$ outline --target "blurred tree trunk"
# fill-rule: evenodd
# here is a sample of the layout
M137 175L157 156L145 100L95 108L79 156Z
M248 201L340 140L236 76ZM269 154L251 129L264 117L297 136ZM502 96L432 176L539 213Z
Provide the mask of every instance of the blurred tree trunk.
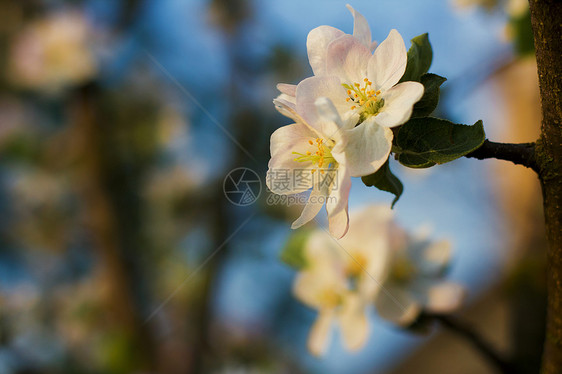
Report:
M140 285L128 260L130 256L123 247L124 243L123 233L120 227L116 206L106 183L111 178L112 169L116 160L105 156L107 152L108 127L117 127L115 123L103 117L104 110L99 105L99 93L95 84L90 84L81 88L75 95L71 104L71 117L73 121L73 144L71 148L76 152L77 167L76 172L78 193L84 205L83 209L95 250L99 260L98 267L99 275L98 284L105 288L103 295L105 299L104 315L100 317L103 325L108 324L108 330L125 345L116 345L124 350L111 353L120 355L117 372L126 372L130 370L150 372L155 368L152 341L150 334L140 315L141 306L134 290Z
M548 298L546 335L543 358L542 371L547 374L562 373L562 39L562 1L556 0L530 0L530 5L540 87L543 116L541 130L541 136L537 144L537 159L540 170L540 176L543 193L545 219L548 245L547 260L547 276Z

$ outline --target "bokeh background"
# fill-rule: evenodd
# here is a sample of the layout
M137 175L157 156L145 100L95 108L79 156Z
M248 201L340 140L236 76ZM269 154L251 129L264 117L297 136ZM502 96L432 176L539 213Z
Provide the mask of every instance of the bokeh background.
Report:
M230 203L223 193L224 176L237 167L251 168L264 180L269 154L269 137L275 129L290 122L272 107L277 82L295 83L312 74L306 59L306 34L313 28L326 23L351 33L353 22L342 1L322 0L74 0L0 0L0 373L494 373L493 369L467 341L436 326L425 336L403 331L372 315L371 339L360 353L345 352L336 338L324 358L314 358L306 352L306 337L316 313L301 304L290 294L295 272L278 258L291 231L289 226L303 207L268 203L265 183L255 204L242 207ZM433 237L450 239L456 251L448 278L467 286L468 299L459 316L525 372L537 373L543 339L544 303L544 246L540 192L535 174L503 161L460 159L449 164L425 170L408 170L393 162L392 168L405 184L405 192L395 209L397 222L411 230L431 228ZM537 79L527 9L516 2L479 1L357 0L351 4L369 20L375 40L382 41L393 27L407 40L428 31L435 52L432 72L447 77L438 114L459 123L471 124L482 118L490 140L523 143L537 139L540 119ZM372 203L390 204L392 195L365 187L357 178L351 192L350 210Z

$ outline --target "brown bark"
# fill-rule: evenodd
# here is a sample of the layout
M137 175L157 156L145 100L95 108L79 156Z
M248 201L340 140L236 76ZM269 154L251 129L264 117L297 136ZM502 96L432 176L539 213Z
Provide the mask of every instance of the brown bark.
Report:
M538 169L535 157L535 143L525 143L517 144L492 142L486 139L482 145L478 149L466 155L467 158L475 158L480 160L492 158L513 162L515 164L522 165L531 169L538 173Z
M547 282L548 298L546 336L543 356L542 373L562 373L562 209L562 38L562 0L530 0L530 5L537 61L543 118L541 128L541 135L536 148L536 157L539 169L544 201L544 210L548 245L547 256Z

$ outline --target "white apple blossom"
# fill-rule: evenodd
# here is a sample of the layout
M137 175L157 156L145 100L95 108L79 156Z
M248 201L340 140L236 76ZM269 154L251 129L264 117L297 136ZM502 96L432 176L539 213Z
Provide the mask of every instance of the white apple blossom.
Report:
M314 110L318 112L321 119L312 127L293 111L290 104L277 103L295 119L295 123L278 129L272 134L270 147L271 155L266 181L269 189L274 193L282 195L295 194L311 190L310 195L301 215L292 225L293 230L300 227L314 218L325 203L327 212L330 231L335 237L340 238L346 233L349 226L348 219L348 199L351 181L347 166L346 155L343 151L346 144L344 133L340 130L343 124L331 102L321 98L315 103Z
M389 234L390 240L390 256L388 276L383 284L384 288L391 297L384 295L376 299L375 304L378 314L385 319L402 326L406 326L414 322L422 311L440 314L451 313L460 307L465 294L464 288L458 284L443 280L444 272L450 261L451 253L451 243L445 240L433 242L424 237L418 237L410 235L403 230L394 225Z
M408 326L424 311L434 313L450 313L459 307L464 295L464 290L460 285L442 280L443 272L450 259L450 244L445 241L433 243L422 237L409 235L392 221L392 211L386 206L370 206L351 216L349 232L343 239L336 240L321 229L311 233L304 246L305 268L298 274L293 290L299 300L318 311L318 316L310 331L308 348L315 355L322 355L328 347L334 325L338 326L342 334L344 346L349 350L359 350L368 340L369 324L367 312L370 305L374 305L380 316L401 326Z
M351 217L350 233L338 242L323 230L316 230L308 237L304 250L306 267L297 277L294 287L294 292L298 299L318 311L318 317L311 329L308 344L309 350L317 356L324 353L330 341L330 335L334 325L338 325L342 334L344 346L349 350L354 351L360 349L368 339L369 325L366 311L381 290L381 285L388 275L388 239L386 235L392 212L388 208L378 207L371 207Z
M277 87L282 93L276 100L278 110L286 116L288 105L308 123L314 125L320 119L313 108L317 98L326 97L332 101L344 123L341 131L347 132L348 144L347 148L350 174L354 177L369 175L377 171L387 160L391 150L393 135L391 128L405 123L411 116L414 104L423 96L424 86L417 82L399 82L405 71L407 63L407 54L403 39L396 30L391 30L388 37L373 51L374 45L371 41L371 33L365 18L348 5L355 19L354 34L350 35L330 26L321 26L311 31L307 41L309 61L315 76L305 79L297 85L281 84Z
M349 350L355 351L361 348L367 340L369 327L365 307L367 303L361 298L361 294L352 290L345 260L340 249L331 237L323 231L316 231L308 238L305 250L305 258L308 265L305 270L299 273L294 285L294 293L299 300L318 311L318 316L310 331L308 342L309 351L315 355L322 355L328 347L334 325L339 325L345 347Z
M422 97L424 90L423 85L417 82L406 82L398 83L405 71L407 62L407 52L402 38L396 30L391 30L389 36L377 47L373 53L354 37L346 35L332 41L327 48L325 75L308 78L299 83L296 89L295 105L297 113L301 113L304 119L310 123L314 123L316 119L310 108L312 103L319 97L327 97L332 101L343 120L349 141L348 150L352 151L355 157L351 157L349 165L351 176L364 176L375 172L386 162L391 150L393 135L391 128L405 123L411 116L414 104Z

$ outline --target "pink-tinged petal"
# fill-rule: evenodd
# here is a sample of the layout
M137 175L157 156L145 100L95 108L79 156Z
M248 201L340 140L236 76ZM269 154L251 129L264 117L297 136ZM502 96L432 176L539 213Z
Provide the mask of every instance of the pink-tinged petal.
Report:
M424 89L423 85L417 82L412 82L403 82L393 87L387 91L383 92L382 97L384 100L384 105L381 110L376 116L375 119L378 124L385 127L394 127L405 123L411 116L413 109L413 105L423 97Z
M341 312L339 316L339 321L344 344L347 349L351 351L356 351L362 348L368 340L369 332L369 325L365 310L365 306L361 299L358 295L348 295L345 299Z
M363 79L367 77L367 69L368 63L372 55L369 48L350 35L345 35L333 41L332 41L328 47L326 70L328 75L339 77L342 83L352 84L357 83L363 84Z
M307 345L309 350L313 355L318 356L325 354L330 342L330 338L335 312L333 309L326 309L324 310L320 310L316 320L311 328Z
M426 309L430 312L435 313L450 313L460 308L466 294L465 288L458 284L447 282L442 282L434 285L428 289Z
M407 62L407 54L405 45L401 36L397 31L393 29L388 36L376 49L373 55L368 62L368 73L367 77L372 81L376 89L383 91L388 89L398 83L405 71Z
M302 226L312 220L319 212L324 204L326 200L327 192L325 188L314 188L311 192L308 200L299 218L292 223L291 228L296 229Z
M351 5L347 4L346 7L351 13L354 18L354 25L353 36L358 39L361 43L371 50L371 43L372 37L370 28L368 23L364 16L355 10Z
M377 117L370 117L358 126L345 132L345 136L347 140L345 148L343 149L346 164L352 177L357 177L369 175L375 172L385 163L389 156L392 146L393 133L390 129L378 125L375 121ZM340 147L335 147L332 153L337 161L341 156Z
M401 326L407 326L414 322L422 310L421 306L415 299L412 294L398 285L388 283L384 285L384 291L379 294L375 301L375 305L378 315L385 319Z
M328 45L334 40L344 35L344 32L331 26L320 26L309 32L307 39L307 49L309 62L315 76L321 76L326 74L326 58Z
M345 165L340 164L335 174L336 184L331 186L331 190L326 202L326 208L328 215L329 230L332 236L338 239L342 238L347 232L349 228L348 202L349 198L349 194L351 187L351 177Z
M308 184L305 179L300 178L298 184L294 183L294 175L295 169L300 170L312 167L312 162L298 162L294 160L298 156L292 153L297 152L303 154L310 150L310 145L307 140L313 140L316 136L307 126L298 123L279 128L272 134L270 146L271 158L268 164L269 168L266 179L266 184L271 191L277 194L292 194L306 191L314 186L312 177Z
M336 77L311 77L304 80L298 84L296 92L296 112L302 115L304 121L319 132L322 132L323 124L323 120L319 114L316 105L316 100L323 97L327 98L331 101L341 117L345 120L349 117L349 105L345 100L347 96L346 91L342 86L340 80ZM325 136L329 136L330 134L321 133Z
M273 102L276 110L281 114L291 119L296 122L302 122L302 118L297 114L296 109L296 103L291 99L295 99L285 94L282 94L273 100Z
M336 143L341 148L345 147L346 143L345 130L349 128L353 128L357 122L358 116L352 116L344 123L332 101L325 97L323 97L316 100L315 104L320 121L319 122L321 127L320 132Z
M277 83L277 89L282 93L289 96L294 97L296 96L296 85L292 84L279 83L278 85Z

